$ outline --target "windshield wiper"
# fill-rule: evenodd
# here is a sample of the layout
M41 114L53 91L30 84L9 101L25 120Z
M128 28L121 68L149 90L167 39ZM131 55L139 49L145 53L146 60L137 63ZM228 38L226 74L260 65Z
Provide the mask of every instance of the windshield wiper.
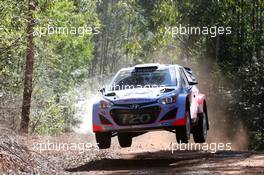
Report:
M164 88L159 91L162 93L170 92L176 89L173 88Z

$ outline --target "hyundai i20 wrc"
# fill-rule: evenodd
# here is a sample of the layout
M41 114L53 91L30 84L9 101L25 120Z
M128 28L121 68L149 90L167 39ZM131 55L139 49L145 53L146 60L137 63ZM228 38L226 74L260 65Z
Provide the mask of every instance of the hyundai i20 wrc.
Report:
M191 133L196 143L204 143L206 139L207 133L209 126L205 95L198 90L196 84L198 84L190 68L177 65L147 64L143 64L121 69L114 77L108 88L101 89L102 97L97 102L93 104L93 131L95 135L97 143L100 149L105 149L111 147L111 138L117 135L120 147L130 147L132 143L132 138L153 130L167 130L176 134L176 139L178 143L188 143Z

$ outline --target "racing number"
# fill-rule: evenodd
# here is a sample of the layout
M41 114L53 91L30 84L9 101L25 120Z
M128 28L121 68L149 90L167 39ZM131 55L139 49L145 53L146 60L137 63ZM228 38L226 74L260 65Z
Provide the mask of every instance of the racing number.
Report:
M149 114L125 114L122 119L123 124L138 124L143 123L141 124L149 123L151 119L151 115Z

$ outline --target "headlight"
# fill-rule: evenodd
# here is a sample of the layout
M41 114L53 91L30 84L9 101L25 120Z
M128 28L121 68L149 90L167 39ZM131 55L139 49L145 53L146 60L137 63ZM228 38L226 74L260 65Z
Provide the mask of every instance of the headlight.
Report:
M100 108L103 109L107 109L112 107L113 103L107 101L101 100L100 103Z
M176 102L177 96L175 95L167 97L165 97L160 99L159 102L163 104L171 104Z

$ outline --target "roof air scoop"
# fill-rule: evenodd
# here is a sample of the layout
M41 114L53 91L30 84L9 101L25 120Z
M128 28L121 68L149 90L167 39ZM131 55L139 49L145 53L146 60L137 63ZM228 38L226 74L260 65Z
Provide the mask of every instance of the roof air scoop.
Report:
M142 71L149 71L153 70L154 71L158 69L159 65L160 64L139 64L141 65L136 65L134 68L136 72L139 71L137 72Z

